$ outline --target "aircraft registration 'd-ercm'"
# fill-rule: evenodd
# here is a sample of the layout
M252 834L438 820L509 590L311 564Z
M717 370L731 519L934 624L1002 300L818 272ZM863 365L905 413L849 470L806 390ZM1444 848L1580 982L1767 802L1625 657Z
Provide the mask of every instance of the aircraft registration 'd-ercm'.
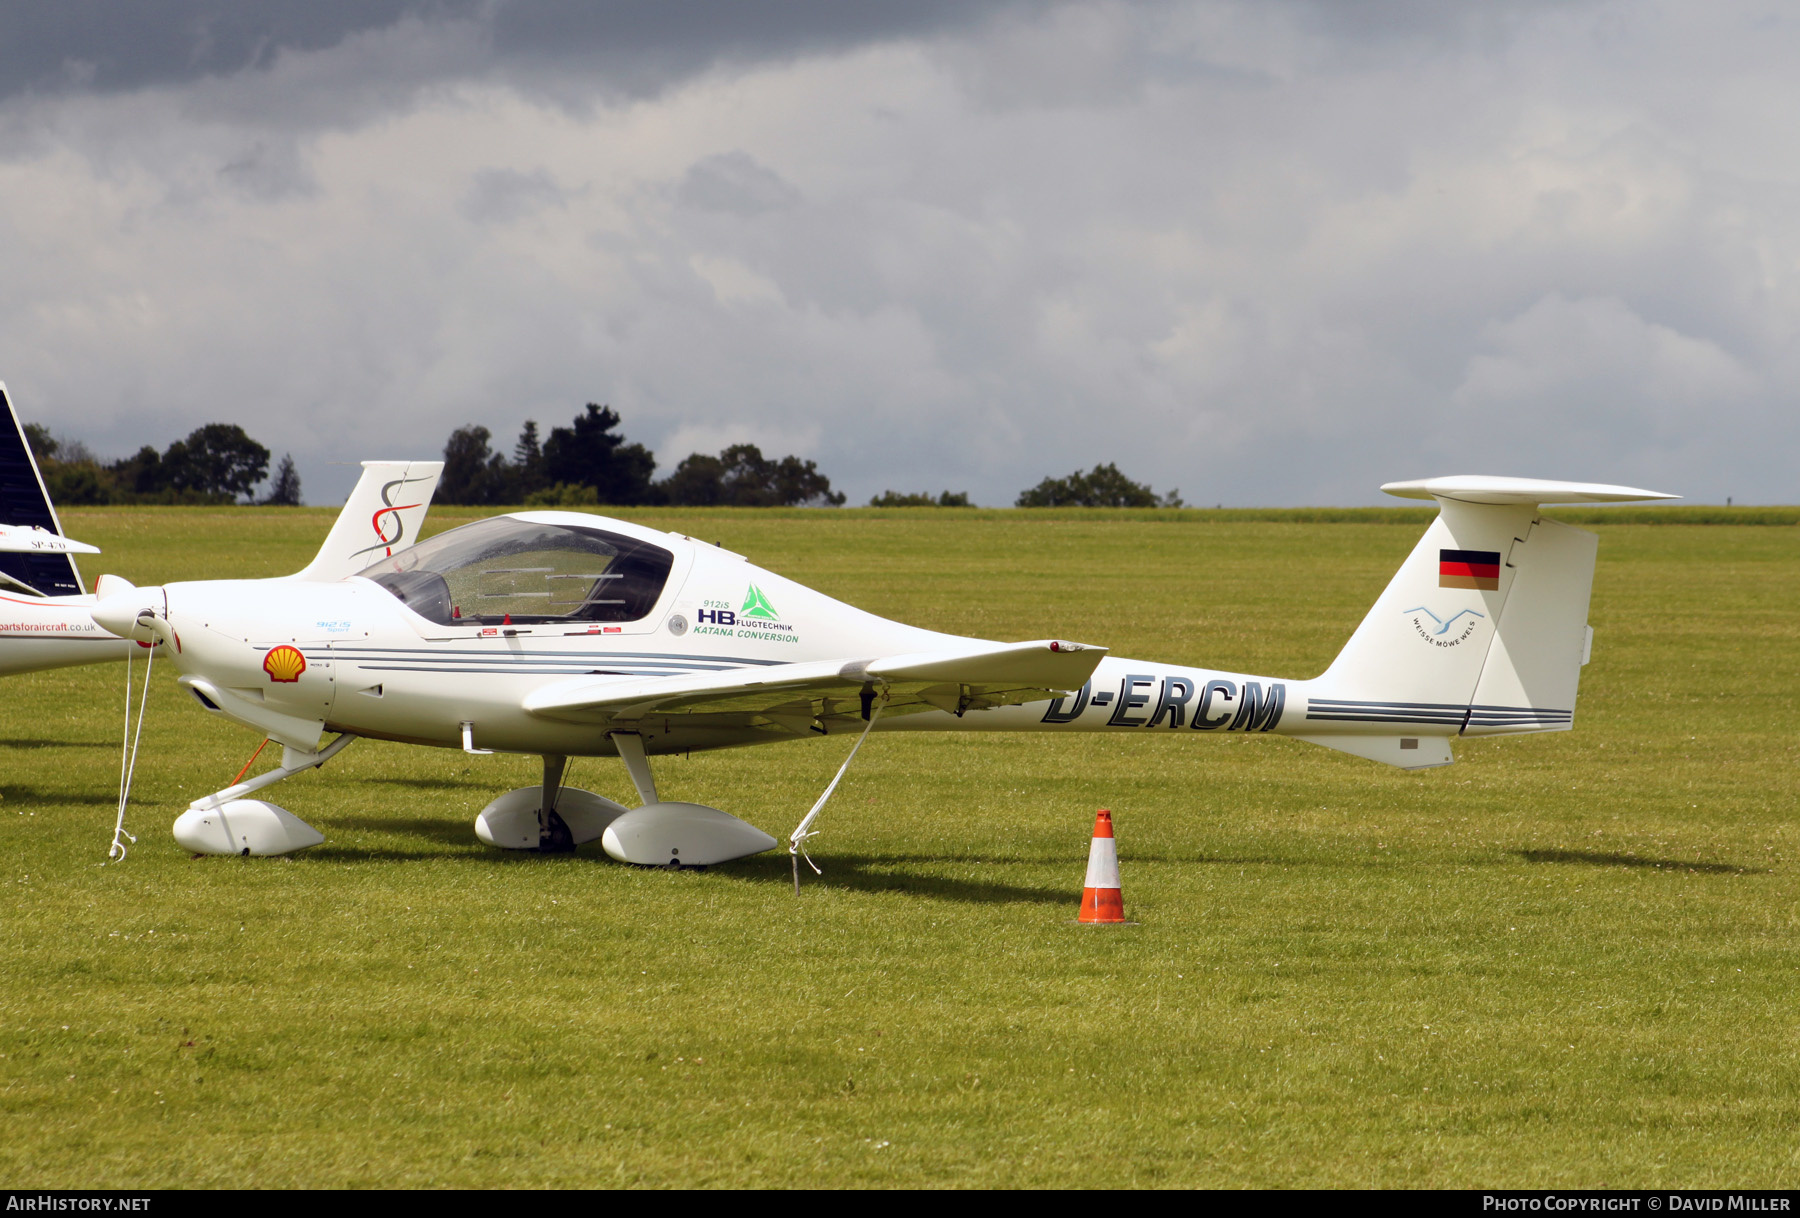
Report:
M159 642L197 704L284 745L281 767L196 801L174 823L177 842L201 854L282 854L322 842L322 835L286 810L247 795L325 761L359 737L543 757L543 783L502 794L476 818L477 837L495 847L557 852L597 838L612 858L639 865L695 867L743 857L777 846L776 838L721 810L659 798L651 757L839 734L900 731L1275 733L1409 770L1450 764L1453 738L1569 730L1592 634L1586 621L1598 541L1594 534L1542 517L1540 505L1675 498L1627 487L1468 475L1389 484L1389 494L1438 502L1440 513L1327 671L1311 681L1200 669L1109 656L1102 646L1052 639L1005 643L942 634L887 620L832 599L708 543L593 514L535 510L495 516L438 534L344 579L209 581L122 590L93 608L93 619L119 636ZM561 784L569 756L620 756L643 802L635 809ZM799 850L836 779L788 839Z

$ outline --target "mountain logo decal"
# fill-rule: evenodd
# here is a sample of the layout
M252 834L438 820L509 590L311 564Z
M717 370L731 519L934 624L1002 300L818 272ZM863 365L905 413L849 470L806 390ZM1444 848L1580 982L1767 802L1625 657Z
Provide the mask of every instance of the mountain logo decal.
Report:
M755 584L750 584L738 616L742 618L759 619L774 621L779 619L779 615L761 590Z

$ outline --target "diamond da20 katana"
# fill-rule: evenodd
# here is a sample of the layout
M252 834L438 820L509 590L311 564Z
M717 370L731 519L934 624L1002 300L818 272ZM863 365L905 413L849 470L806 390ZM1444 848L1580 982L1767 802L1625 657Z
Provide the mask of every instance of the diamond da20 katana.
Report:
M178 842L203 854L281 854L321 842L321 833L252 793L325 761L359 737L543 757L543 782L501 795L476 818L476 835L495 847L558 851L598 838L613 859L652 866L706 866L774 848L776 839L725 811L659 797L652 757L821 736L893 731L1279 733L1408 770L1449 764L1453 738L1569 730L1589 641L1587 616L1597 537L1542 516L1540 505L1673 498L1627 487L1471 475L1387 484L1388 493L1437 502L1440 512L1326 673L1302 681L1113 657L1101 646L1055 639L1005 643L938 633L873 616L693 538L587 513L524 510L442 532L347 578L188 582L122 591L93 608L93 619L120 636L158 640L196 702L283 745L280 768L195 801L174 824ZM619 756L643 802L634 809L562 783L570 756ZM832 787L788 839L798 849Z

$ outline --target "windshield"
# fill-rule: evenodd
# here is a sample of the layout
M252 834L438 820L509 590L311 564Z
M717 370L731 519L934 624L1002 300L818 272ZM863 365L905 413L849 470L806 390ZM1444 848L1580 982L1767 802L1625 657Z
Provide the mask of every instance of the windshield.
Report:
M358 574L381 585L419 615L444 625L561 622L631 622L648 615L661 594L672 565L672 554L665 549L596 528L537 523L499 516L449 530L375 564Z

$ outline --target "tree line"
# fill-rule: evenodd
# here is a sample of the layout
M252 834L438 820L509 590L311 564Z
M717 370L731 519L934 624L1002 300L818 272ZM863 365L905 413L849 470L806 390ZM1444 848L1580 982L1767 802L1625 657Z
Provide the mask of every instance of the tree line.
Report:
M1047 477L1036 486L1021 492L1016 502L1017 507L1064 507L1068 506L1134 508L1158 507L1177 508L1184 506L1177 489L1158 496L1148 484L1134 482L1111 463L1097 465L1085 475L1078 470L1063 479Z
M460 505L595 506L842 506L847 499L812 462L791 455L771 460L752 444L730 445L716 455L694 452L658 481L655 455L643 444L628 441L620 430L621 416L609 406L591 403L567 425L541 436L536 421L527 420L510 454L493 452L490 429L473 424L456 429L447 440L437 501ZM102 462L81 441L54 438L41 423L24 425L53 502L64 504L302 504L301 482L290 455L284 454L272 478L267 476L271 452L237 425L211 422L161 450L147 444L129 457ZM1017 507L1183 507L1178 491L1160 495L1107 463L1060 478L1049 477L1018 494ZM971 507L968 492L907 493L888 490L871 498L869 507ZM260 497L253 492L267 479L268 487Z
M655 479L656 458L644 444L628 441L619 429L623 418L608 405L590 403L565 427L554 427L543 437L535 420L526 421L510 455L493 451L491 430L475 423L454 430L444 448L444 469L437 496L440 502L467 505L588 506L842 506L846 499L812 461L790 456L770 460L753 444L731 445L716 455L692 452L665 479ZM1016 507L1182 507L1178 491L1160 495L1108 463L1061 478L1049 477L1018 495ZM869 507L972 507L968 492L908 493L888 490L871 498Z
M829 478L818 470L815 462L791 456L771 460L752 444L731 445L716 455L694 453L683 459L666 478L655 479L656 456L643 444L628 441L619 429L622 417L609 406L591 403L565 427L554 427L541 439L537 422L527 420L510 455L492 451L492 431L475 423L454 430L444 449L444 469L436 497L443 503L470 505L585 506L842 506L847 496L832 490Z
M1178 490L1159 495L1147 484L1134 482L1111 463L1096 466L1086 474L1078 470L1063 478L1046 477L1038 484L1021 492L1014 503L1018 507L1183 507ZM935 497L928 493L902 493L888 490L870 500L870 507L972 507L968 494L946 491Z
M43 425L32 423L23 427L53 503L72 505L123 504L229 504L238 502L297 507L303 503L300 479L291 456L284 454L272 479L268 479L270 450L247 435L239 425L211 422L161 450L144 444L134 455L109 462L100 461L82 441L54 438ZM266 478L270 484L259 498L253 492Z

